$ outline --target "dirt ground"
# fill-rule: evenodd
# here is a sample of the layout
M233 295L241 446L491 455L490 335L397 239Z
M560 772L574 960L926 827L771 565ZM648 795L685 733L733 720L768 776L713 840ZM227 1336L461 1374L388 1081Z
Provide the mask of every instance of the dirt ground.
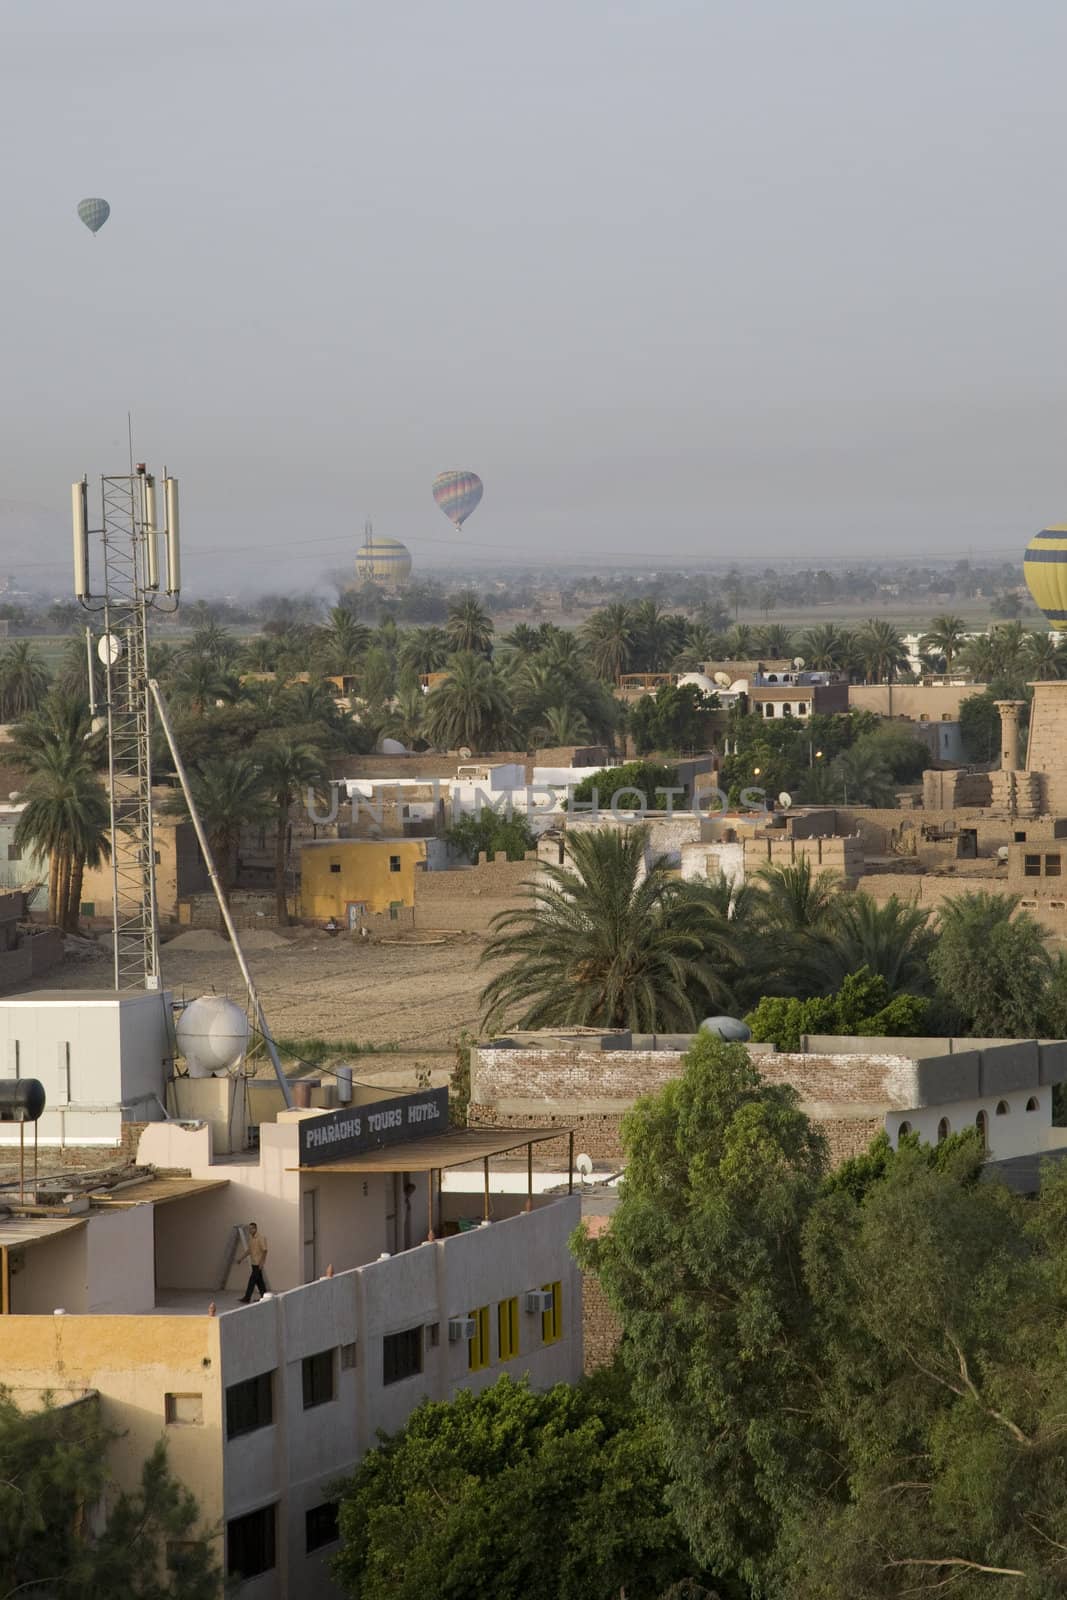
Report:
M253 935L244 951L271 1028L277 1037L354 1041L390 1051L379 1059L382 1068L406 1066L423 1052L448 1052L463 1031L478 1032L480 992L490 974L478 965L483 941L468 933L419 942L416 935L393 942L330 937L309 929L270 937L270 948L255 948L262 935ZM161 965L164 984L178 998L191 999L202 993L219 992L243 999L243 983L233 950L220 936L197 934L161 944ZM86 945L34 988L86 989L111 986L110 954L102 942Z

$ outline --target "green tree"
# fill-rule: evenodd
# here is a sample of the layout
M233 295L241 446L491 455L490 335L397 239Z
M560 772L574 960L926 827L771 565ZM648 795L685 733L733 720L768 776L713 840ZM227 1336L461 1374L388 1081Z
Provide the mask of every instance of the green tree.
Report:
M222 703L232 703L237 697L239 690L237 679L225 671L213 654L205 652L183 652L169 681L168 687L177 705L201 717L208 709Z
M631 607L624 603L614 603L592 615L582 627L583 642L594 672L603 679L613 683L631 667L635 644L635 630Z
M802 1226L818 1194L825 1167L824 1143L798 1108L792 1088L763 1086L745 1048L701 1034L686 1057L684 1074L655 1097L639 1101L625 1120L626 1182L607 1234L575 1240L582 1267L594 1271L625 1328L622 1351L639 1406L658 1421L671 1481L667 1497L697 1559L719 1573L735 1572L757 1585L774 1553L777 1528L797 1497L812 1496L840 1470L827 1456L828 1435L812 1415L812 1365L819 1360L803 1278Z
M675 685L665 684L653 695L643 696L632 709L630 717L630 732L639 756L646 755L654 750L672 753L700 751L707 749L712 739L712 721L710 713L718 706L718 699L704 694L696 684Z
M446 830L444 836L449 847L475 864L483 852L491 859L497 854L502 854L507 860L521 861L534 846L535 839L525 818L520 815L507 816L485 807L480 815L466 814Z
M357 620L347 608L338 606L331 608L328 620L316 631L324 669L330 674L349 675L357 672L370 641L370 630Z
M447 668L448 676L426 697L425 734L433 744L446 749L469 748L473 751L482 751L499 746L510 724L510 709L498 676L486 658L469 650L449 657Z
M933 618L929 627L920 638L920 649L931 653L943 660L946 672L951 673L953 662L965 643L967 632L965 620L955 615L943 614Z
M847 977L835 995L808 998L765 996L746 1019L755 1042L771 1042L781 1051L800 1050L803 1035L913 1036L922 1031L928 1008L928 1001L909 994L891 995L886 979L863 968Z
M196 1500L171 1477L162 1444L144 1463L138 1490L119 1494L102 1523L90 1515L113 1490L106 1464L106 1449L115 1439L101 1424L95 1401L23 1413L0 1391L0 1591L6 1596L77 1596L79 1600L113 1600L121 1594L140 1600L211 1600L219 1593L219 1576L199 1526ZM169 1570L165 1563L168 1546L181 1548L181 1562Z
M29 714L44 700L49 688L49 675L39 655L27 640L12 642L0 655L0 721L12 722Z
M278 926L288 926L289 918L286 885L290 809L311 790L321 801L328 787L325 775L325 762L321 751L309 743L297 742L283 734L269 736L255 751L263 783L274 805L275 845L274 882Z
M875 744L862 744L858 742L835 758L829 768L831 781L845 804L889 808L896 804L896 793L890 768Z
M818 992L831 993L839 989L848 977L863 968L884 979L892 996L904 991L924 995L931 989L930 963L937 936L930 923L929 912L891 896L882 906L862 891L839 896L835 903L833 918L825 936L813 950L811 958L816 977L815 986Z
M665 1472L654 1431L608 1374L576 1386L560 1385L541 1395L505 1376L479 1394L461 1390L451 1403L423 1403L398 1432L365 1457L350 1480L338 1486L343 1547L333 1563L335 1576L353 1600L468 1600L529 1600L534 1594L564 1600L652 1600L696 1570L665 1501Z
M485 609L473 593L468 592L452 601L449 605L445 631L452 652L469 653L486 656L491 652L494 624Z
M938 936L929 961L936 981L939 1003L949 1031L978 1037L1032 1037L1040 1030L1038 1021L1053 968L1043 928L1026 912L1018 910L1018 897L978 891L943 902L938 913Z
M52 695L14 730L12 755L17 765L30 776L21 797L25 803L13 836L16 849L49 858L48 913L51 925L77 932L84 869L98 867L109 855L110 804L93 761L96 742L92 740L87 706L75 697Z
M193 800L205 830L224 893L230 892L236 883L238 868L238 848L241 832L246 827L265 823L273 817L275 810L260 764L248 755L224 755L204 761L188 771ZM183 793L177 791L167 803L167 809L177 815L188 816L188 807Z
M574 786L572 800L564 802L566 808L578 811L591 805L595 794L597 807L603 810L609 807L614 795L621 793L620 808L630 806L649 811L666 809L668 796L661 791L679 788L678 770L668 765L646 761L635 761L595 772ZM680 796L674 795L676 805L680 803ZM639 806L634 792L642 798Z
M481 997L486 1026L534 1027L576 1025L631 1028L642 1033L692 1027L696 1020L695 1002L725 991L711 958L728 942L711 916L706 895L698 886L679 882L660 857L646 862L650 830L641 826L622 829L608 827L568 832L568 864L544 864L531 885L527 906L496 914L482 957L483 964L508 963L487 983Z
M856 636L856 643L866 679L870 683L891 682L908 666L908 654L899 631L886 620L870 618Z

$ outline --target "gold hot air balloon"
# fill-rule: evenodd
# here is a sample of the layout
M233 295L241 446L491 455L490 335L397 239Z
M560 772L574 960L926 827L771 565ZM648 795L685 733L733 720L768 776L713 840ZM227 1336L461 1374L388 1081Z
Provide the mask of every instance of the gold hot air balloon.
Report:
M1067 621L1067 524L1047 528L1036 534L1027 547L1024 560L1024 573L1028 587L1036 603L1054 629L1063 629Z

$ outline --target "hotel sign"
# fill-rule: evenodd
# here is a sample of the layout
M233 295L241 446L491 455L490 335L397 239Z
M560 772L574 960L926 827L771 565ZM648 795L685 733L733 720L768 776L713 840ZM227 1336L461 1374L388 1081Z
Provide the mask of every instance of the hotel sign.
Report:
M442 1088L385 1099L301 1119L299 1125L299 1163L301 1167L325 1164L446 1130L448 1126L448 1089Z

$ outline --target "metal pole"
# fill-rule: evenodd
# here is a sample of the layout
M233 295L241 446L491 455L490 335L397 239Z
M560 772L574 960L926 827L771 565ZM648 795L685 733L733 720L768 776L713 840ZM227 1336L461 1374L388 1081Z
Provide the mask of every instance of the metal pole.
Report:
M568 1193L573 1193L574 1151L574 1132L572 1128L569 1134L568 1147Z
M428 1169L428 1227L427 1240L432 1243L435 1239L434 1222L433 1197L433 1169Z
M484 1167L484 1185L483 1216L484 1220L489 1220L490 1212L489 1183L489 1158L485 1156L483 1165Z
M533 1151L532 1142L528 1142L527 1147L527 1170L528 1190L525 1208L526 1212L532 1212L533 1172Z
M91 625L86 625L85 631L87 655L89 711L91 719L96 717L95 679Z
M24 1168L25 1160L24 1137L24 1121L20 1121L19 1126L20 1139L19 1146L19 1191L20 1203L25 1204L24 1183Z
M150 677L148 683L170 751L223 920L247 988L249 998L287 1108L293 1109L293 1097L251 973L248 967L203 827L193 799L186 770L177 746L158 682Z

